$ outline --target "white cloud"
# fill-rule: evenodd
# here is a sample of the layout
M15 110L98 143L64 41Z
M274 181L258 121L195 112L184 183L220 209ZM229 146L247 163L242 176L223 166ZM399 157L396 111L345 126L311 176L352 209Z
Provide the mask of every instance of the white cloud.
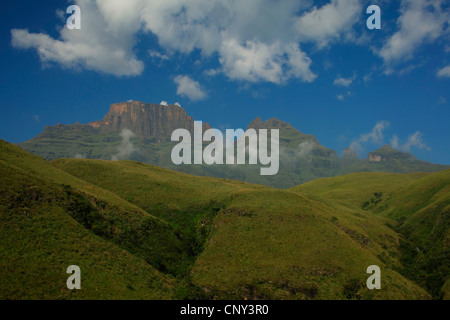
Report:
M341 101L344 101L345 100L345 96L342 94L340 94L336 96L337 99Z
M256 41L248 41L242 44L235 39L231 38L223 43L221 50L221 56L220 61L223 67L225 73L229 78L239 80L246 80L250 82L258 82L262 81L276 83L278 84L290 78L300 78L305 81L310 82L314 80L316 76L310 69L311 60L303 53L295 43L291 43L284 45L278 42L268 45L262 42Z
M397 135L394 135L391 139L390 143L391 147L398 150L399 148L400 150L400 141Z
M442 9L442 0L402 0L401 7L401 14L397 21L398 29L386 42L382 48L378 53L384 60L386 64L390 64L411 59L415 51L424 43L429 43L434 41L446 33L445 27L448 22L450 17L448 7L446 11Z
M175 102L174 105L176 105L180 107L181 107L181 104L179 102Z
M147 52L154 64L166 61L174 52L189 53L198 50L204 56L217 56L221 65L216 69L216 73L222 72L231 79L255 82L261 81L279 84L289 79L298 79L308 82L313 81L316 77L310 68L312 62L306 53L300 49L300 43L313 41L320 47L339 39L350 39L351 29L360 19L362 4L360 0L331 0L320 7L313 6L313 2L309 0L248 0L244 1L230 0L91 0L75 0L75 4L80 6L82 13L82 30L69 30L64 27L60 30L60 35L56 40L45 33L31 33L27 30L12 30L12 43L15 48L36 49L43 65L57 64L65 68L91 70L119 76L135 76L141 74L144 68L143 62L138 59L134 50L138 36L145 37L151 34L157 38L160 48L148 48ZM167 54L161 54L160 49L164 50Z
M163 100L163 101L160 102L160 105L164 106L168 106L168 102Z
M349 87L352 83L354 81L355 77L350 78L346 78L338 76L334 81L333 84L337 86Z
M407 141L403 144L400 143L400 139L395 134L391 140L391 146L395 149L401 150L406 152L410 152L412 147L415 147L422 150L424 149L427 150L431 150L424 142L422 133L420 131L416 131L416 132L408 137Z
M450 65L447 66L441 69L437 72L438 77L450 77Z
M213 77L214 76L215 76L221 73L221 70L219 69L209 69L204 71L204 75Z
M351 28L360 18L362 10L362 5L360 0L332 0L331 2L319 8L315 6L308 12L297 19L295 24L295 28L301 40L309 40L317 43L321 47L327 45L330 41L340 39L343 35L350 38Z
M314 148L316 144L314 142L310 141L307 141L300 143L295 151L295 155L300 158L303 158L311 154L311 152Z
M174 78L174 81L177 85L177 94L188 98L193 101L197 101L206 98L207 95L203 90L198 82L185 75L178 75L178 76Z
M118 152L115 156L114 154L111 159L112 161L127 160L136 150L130 139L134 137L135 135L131 130L127 129L123 129L120 134L121 138L122 136L122 141L118 148Z
M141 74L144 68L143 62L137 59L133 52L133 48L135 44L135 34L139 29L139 22L128 18L132 16L132 6L129 7L119 3L126 3L115 0L111 1L112 7L120 5L122 12L111 11L105 1L98 0L94 2L86 0L77 0L76 4L80 6L82 19L81 30L69 30L64 25L60 31L60 39L54 39L43 33L32 33L24 29L11 29L12 47L23 49L36 49L41 61L44 66L56 63L64 68L73 69L81 68L121 76L133 76ZM117 20L112 22L113 17Z
M153 50L149 50L148 53L151 58L164 61L169 60L169 57L166 55L159 52Z
M383 143L384 137L383 132L390 124L389 122L385 121L379 121L369 133L363 134L357 139L351 142L349 148L356 152L354 153L360 154L364 151L363 144L370 142L370 143L379 144Z
M384 143L384 132L390 125L390 123L386 121L379 121L369 133L363 134L357 139L351 142L349 148L353 150L356 154L360 155L363 153L364 149L363 145L367 143L371 143L379 145ZM416 131L415 133L409 136L406 142L402 144L398 136L397 135L393 135L390 141L391 147L395 149L400 150L407 152L410 152L413 147L420 149L431 150L424 142L422 133L420 131Z

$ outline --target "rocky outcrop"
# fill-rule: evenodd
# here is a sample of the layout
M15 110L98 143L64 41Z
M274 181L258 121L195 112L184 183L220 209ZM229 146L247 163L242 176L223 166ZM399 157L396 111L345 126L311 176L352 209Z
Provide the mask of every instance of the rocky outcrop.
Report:
M388 145L386 145L381 148L372 152L369 153L367 157L367 161L372 162L380 162L392 160L399 160L403 161L412 160L416 160L414 156L409 153L404 152L396 150L392 148Z
M123 129L129 129L137 136L144 138L153 138L157 140L166 140L170 139L171 135L174 130L182 128L187 129L192 132L194 125L194 119L186 113L184 109L177 105L168 105L150 104L134 101L112 104L109 111L102 120L87 124L94 128L98 128L101 133L119 132ZM203 129L205 130L210 128L209 124L203 123Z
M369 153L367 157L367 161L372 162L379 162L387 160L383 158L382 155L373 153Z

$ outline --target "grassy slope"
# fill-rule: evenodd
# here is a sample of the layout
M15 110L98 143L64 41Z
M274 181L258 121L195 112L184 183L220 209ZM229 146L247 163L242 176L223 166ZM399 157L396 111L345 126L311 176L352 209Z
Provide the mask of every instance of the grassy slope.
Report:
M174 280L157 271L142 259L98 236L73 219L67 206L78 198L74 191L69 196L67 190L51 180L42 178L21 167L25 163L29 165L34 162L40 163L38 171L57 171L51 165L21 151L0 141L0 174L2 178L0 186L0 226L1 230L0 247L0 284L1 288L0 299L169 299L174 297ZM81 269L82 290L71 291L66 288L66 281L68 276L65 272L67 267L73 264L78 265ZM17 163L6 161L15 157Z
M211 297L224 298L249 298L301 299L308 298L328 299L357 298L369 299L390 298L427 298L426 293L394 271L390 265L395 263L383 263L377 255L389 255L389 250L395 251L396 239L395 233L369 217L350 217L345 213L333 210L325 205L295 193L275 190L244 191L234 196L231 205L218 216L214 223L214 229L208 244L193 268L193 277L198 284L209 291ZM366 268L374 263L384 269L385 290L369 291L365 286Z
M141 208L123 199L114 193L71 175L55 167L43 159L29 154L14 146L1 141L1 159L27 171L31 174L61 186L66 194L72 198L65 204L74 218L86 227L104 238L113 242L144 259L153 266L164 272L176 275L186 272L193 260L183 248L183 242L178 238L173 229L168 223L156 217L151 215Z
M52 207L88 235L133 257L151 269L144 261L157 266L146 253L155 249L164 263L177 256L182 265L181 270L171 270L180 274L195 261L190 276L192 282L203 289L209 298L272 298L291 299L314 298L361 298L366 299L389 298L428 298L428 293L395 271L400 269L399 245L402 239L395 231L385 225L396 222L387 215L372 214L373 208L363 210L355 204L362 204L373 196L371 184L378 186L380 177L369 180L362 178L360 185L366 180L367 187L347 202L337 201L325 195L331 191L309 192L308 189L283 191L234 181L190 176L139 163L83 160L58 160L50 163L2 144L2 159L7 158L8 165L23 160L20 166L26 173L35 172L37 177L58 190L65 203L80 202L79 195L87 197L93 208L89 214L99 213L103 219L88 226L75 222L66 208L56 203L50 206L46 203L42 207ZM170 238L174 235L180 242L161 248L162 242L149 237L147 224L142 224L142 219L130 220L121 217L139 216L156 223L157 230L166 230L165 235ZM378 264L383 270L383 290L370 291L365 287L366 269L371 264ZM161 283L170 283L165 287L160 285L161 294L155 288L149 291L166 298L174 292L170 278L152 269ZM10 256L22 257L28 249L7 251L4 244L5 265L11 265ZM398 177L398 185L422 177L424 173ZM134 248L117 241L137 233L139 238L131 238ZM122 265L122 272L141 269L137 266ZM177 297L188 295L177 282ZM103 234L105 219L114 232ZM102 209L96 197L103 197L107 209ZM22 227L24 221L11 221L11 227ZM49 252L59 252L56 243ZM120 232L127 226L132 226L127 232ZM30 269L33 260L26 257ZM89 260L92 255L85 253L83 257ZM177 254L165 256L160 251ZM138 295L137 285L130 284ZM39 271L43 279L50 276ZM61 228L61 234L71 233ZM96 237L91 231L96 231L101 237ZM45 239L52 240L54 236L47 235ZM11 199L6 199L3 204L11 203ZM70 190L60 184L71 185ZM110 206L108 198L116 204ZM24 236L31 232L25 228ZM25 185L42 185L38 182ZM125 281L117 280L122 287ZM19 154L11 161L13 153ZM44 188L41 194L49 194ZM14 284L18 289L24 285ZM115 237L116 231L120 234L119 238ZM111 243L119 244L123 250ZM10 178L14 184L17 178ZM396 188L391 182L389 188ZM42 214L42 210L32 209ZM167 222L167 229L162 227Z
M230 193L242 189L266 189L266 187L246 184L239 181L225 180L204 177L202 178L165 169L145 164L130 161L110 162L111 161L62 159L51 162L57 167L116 194L139 207L169 223L183 243L185 249L190 257L194 257L200 253L207 238L215 215L227 205Z
M207 240L204 250L197 251L198 257L191 272L193 282L204 289L210 298L408 298L428 297L425 292L393 270L399 263L397 257L398 235L384 224L391 219L363 214L356 216L354 212L331 206L289 191L276 190L260 186L245 184L241 182L191 176L148 165L128 161L116 162L62 159L51 162L57 167L119 195L175 226L191 229L207 235L200 240ZM385 277L391 285L389 290L375 292L365 289L366 269L371 263L386 267ZM382 262L378 256L386 256L386 263Z
M387 223L400 234L400 260L402 264L401 272L418 283L425 288L436 298L448 297L448 285L443 285L449 280L450 266L450 169L437 173L417 173L404 175L379 173L367 173L353 174L341 177L317 180L292 189L294 191L309 195L320 201L338 206L344 206L353 211L389 219Z

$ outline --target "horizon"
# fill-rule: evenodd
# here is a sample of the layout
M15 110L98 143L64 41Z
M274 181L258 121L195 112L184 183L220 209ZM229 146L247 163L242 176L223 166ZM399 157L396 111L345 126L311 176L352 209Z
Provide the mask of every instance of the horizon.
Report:
M179 104L194 120L201 120L222 131L228 128L244 128L258 117L264 119L277 118L290 124L302 133L315 135L321 145L336 151L341 158L345 148L352 147L359 159L388 143L394 149L410 153L418 159L450 166L450 134L448 130L450 91L450 3L438 1L351 1L327 0L310 2L298 1L282 1L276 6L267 1L245 5L216 0L209 6L169 2L164 5L150 1L138 0L130 4L111 3L107 5L95 1L79 0L62 4L54 0L44 3L18 1L6 4L2 11L2 47L0 51L2 74L0 89L3 115L0 121L0 138L11 143L27 141L42 132L46 126L91 122L101 120L111 104L131 100L155 103ZM70 3L81 7L81 30L69 30L65 25L70 15L65 12ZM381 6L381 30L369 30L365 24L370 15L365 11L370 4ZM166 33L157 18L180 32ZM325 19L330 26L321 24L313 17ZM418 19L416 24L409 20L412 16Z

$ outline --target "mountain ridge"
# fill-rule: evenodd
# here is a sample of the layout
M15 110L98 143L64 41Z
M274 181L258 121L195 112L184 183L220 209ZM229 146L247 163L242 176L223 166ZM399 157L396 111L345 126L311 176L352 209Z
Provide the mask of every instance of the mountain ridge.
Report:
M186 165L176 166L171 162L170 153L176 143L170 140L173 130L183 128L193 132L194 120L180 105L168 105L152 104L136 101L113 103L103 119L85 124L78 123L66 125L47 126L42 133L33 138L18 145L27 151L49 160L79 157L94 159L128 159L165 167L170 169L202 176L210 176L234 179L281 188L289 188L317 178L335 176L353 172L370 171L403 172L423 171L430 172L444 170L450 166L432 164L418 160L412 155L389 148L381 148L368 154L366 159L359 159L352 150L346 150L342 158L333 150L321 145L314 135L303 133L287 122L274 118L263 121L260 117L255 118L246 129L280 129L280 169L277 177L260 177L256 168L245 166L245 168L220 166L190 166ZM129 145L129 154L124 154L119 151L125 141ZM133 132L125 137L120 133L126 129ZM203 131L212 128L208 123L203 122Z

